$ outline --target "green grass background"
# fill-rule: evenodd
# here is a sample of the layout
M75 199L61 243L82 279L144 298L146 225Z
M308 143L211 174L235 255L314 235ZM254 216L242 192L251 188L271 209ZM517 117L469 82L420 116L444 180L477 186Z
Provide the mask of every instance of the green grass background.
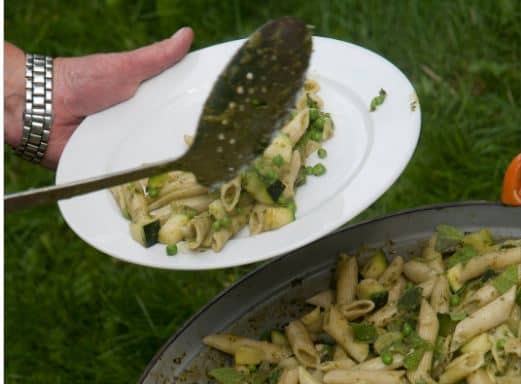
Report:
M127 1L5 0L5 38L28 51L60 56L81 55L95 52L132 49L168 36L181 26L190 25L196 31L195 49L245 36L267 20L280 15L293 14L316 26L316 34L353 42L381 54L397 65L412 81L420 98L422 113L422 134L416 153L406 170L392 188L356 220L429 203L475 199L498 200L503 173L510 159L521 150L521 2L516 0L480 1L370 1L265 0L261 1ZM5 335L6 383L134 383L153 354L184 321L212 297L253 267L194 273L155 270L119 262L87 246L66 226L55 205L7 216L5 222ZM6 147L5 185L8 192L52 183L54 174L18 160Z

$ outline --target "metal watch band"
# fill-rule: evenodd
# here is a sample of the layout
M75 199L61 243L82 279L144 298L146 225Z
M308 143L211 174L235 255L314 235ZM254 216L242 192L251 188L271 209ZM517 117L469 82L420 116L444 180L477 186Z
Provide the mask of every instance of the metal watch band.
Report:
M52 122L52 97L53 63L52 58L40 55L32 54L26 54L26 69L25 73L26 87L25 108L23 118L23 124L22 139L16 150L17 153L25 159L36 163L40 162L46 151L48 144Z

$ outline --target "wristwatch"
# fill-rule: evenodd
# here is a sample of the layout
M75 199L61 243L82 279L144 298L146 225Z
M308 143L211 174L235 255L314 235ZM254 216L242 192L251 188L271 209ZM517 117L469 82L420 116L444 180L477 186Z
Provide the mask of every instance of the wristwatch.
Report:
M34 54L26 54L25 81L25 108L23 116L23 124L22 139L15 152L25 159L37 163L39 163L45 154L48 144L52 123L52 94L53 72L53 61L51 57Z

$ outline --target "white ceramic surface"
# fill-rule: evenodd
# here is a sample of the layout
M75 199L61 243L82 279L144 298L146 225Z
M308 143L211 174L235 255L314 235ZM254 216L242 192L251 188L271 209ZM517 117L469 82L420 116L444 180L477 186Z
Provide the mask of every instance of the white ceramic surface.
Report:
M323 160L328 172L322 177L309 177L307 184L298 189L296 221L278 230L249 237L246 228L219 253L212 252L191 253L184 250L174 257L166 255L165 246L160 244L146 249L131 239L127 220L123 219L109 191L101 191L60 201L59 205L66 222L85 241L105 253L132 263L171 269L212 269L246 264L274 257L312 242L337 228L361 212L383 194L400 175L414 152L420 133L420 108L411 109L411 101L416 100L414 89L406 77L392 64L377 54L355 45L327 38L313 37L314 49L308 75L319 81L326 111L330 112L335 123L335 136L323 146L328 150L328 157ZM186 149L182 135L194 133L201 108L214 81L243 40L238 40L195 51L175 66L143 84L132 99L87 118L76 131L65 148L58 167L56 183L63 183L181 155ZM369 104L382 87L387 93L386 101L374 112L369 112ZM307 163L314 164L318 158L312 157Z

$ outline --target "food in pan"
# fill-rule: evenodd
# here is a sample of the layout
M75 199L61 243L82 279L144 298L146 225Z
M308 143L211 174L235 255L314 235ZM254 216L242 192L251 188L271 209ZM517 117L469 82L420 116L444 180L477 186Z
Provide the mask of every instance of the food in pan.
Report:
M123 215L131 220L130 231L133 238L147 248L158 242L167 245L166 251L170 255L177 253L177 243L182 242L191 250L212 249L219 252L228 241L245 226L249 226L250 235L277 229L295 220L296 205L294 200L297 187L305 183L308 175L321 176L327 171L321 161L306 167L306 159L315 151L321 160L328 154L321 144L332 137L334 127L330 114L322 111L323 102L318 95L319 85L315 80L306 80L290 118L263 153L245 172L221 186L217 193L211 193L197 182L195 176L191 173L176 171L110 189ZM185 137L188 145L191 138Z
M204 344L233 356L233 367L216 368L207 373L217 383L342 384L360 383L369 384L450 384L454 383L481 384L521 384L521 240L494 241L486 229L464 234L456 228L446 225L439 225L420 256L406 261L399 255L389 261L382 250L377 251L361 266L356 257L342 254L338 261L333 289L317 293L306 301L310 306L310 311L279 328L270 330L258 340L227 334L216 334L204 337Z

